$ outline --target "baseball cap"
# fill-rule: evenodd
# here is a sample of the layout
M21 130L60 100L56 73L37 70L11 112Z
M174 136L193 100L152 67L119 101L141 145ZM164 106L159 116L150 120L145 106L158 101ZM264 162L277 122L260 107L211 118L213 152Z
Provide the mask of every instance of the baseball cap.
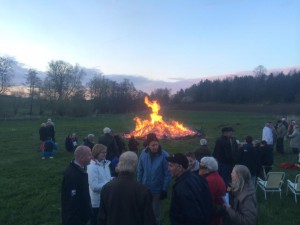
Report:
M167 161L172 163L176 163L180 165L182 165L183 168L186 169L188 168L188 160L184 154L180 153L176 153L169 157L166 157L166 159Z

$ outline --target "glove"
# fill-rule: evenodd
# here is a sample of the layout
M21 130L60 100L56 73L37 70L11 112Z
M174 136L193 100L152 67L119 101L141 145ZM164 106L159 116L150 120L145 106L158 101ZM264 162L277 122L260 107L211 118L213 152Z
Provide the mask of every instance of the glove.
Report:
M161 191L160 194L160 200L163 200L167 198L167 192L165 191Z

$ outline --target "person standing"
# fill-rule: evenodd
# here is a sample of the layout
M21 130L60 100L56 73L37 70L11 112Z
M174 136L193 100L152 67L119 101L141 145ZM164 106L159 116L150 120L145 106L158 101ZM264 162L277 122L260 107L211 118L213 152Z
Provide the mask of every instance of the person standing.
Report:
M256 192L254 186L251 181L251 175L249 170L246 166L242 165L235 165L231 173L232 179L231 195L233 199L229 200L231 205L226 205L226 209L225 224L232 225L242 225L240 224L249 225L257 225L257 207Z
M274 160L272 148L271 150L265 141L261 141L258 145L257 143L256 149L258 156L258 160L257 175L263 175L264 172L262 171L265 171L265 175L266 174L273 169L272 168Z
M98 143L101 144L105 145L107 148L107 156L106 158L111 161L116 157L119 157L120 153L119 154L119 149L118 147L115 139L110 128L106 127L103 130L103 135L99 137L99 139Z
M211 156L211 151L208 146L207 140L203 138L201 139L200 140L200 146L197 147L194 151L196 159L200 162L203 157L207 156Z
M218 170L218 164L215 158L213 157L203 157L200 162L200 164L199 175L204 176L207 181L210 191L212 195L213 211L211 219L210 225L222 225L223 221L222 208L225 203L223 199L225 197L226 193L226 187L224 182L221 176L219 175Z
M295 124L293 127L293 132L286 137L290 139L290 147L292 151L293 154L297 154L299 153L300 143L300 137L299 126Z
M76 149L74 153L75 158L65 170L62 182L61 193L62 224L63 225L86 225L90 219L92 214L91 199L90 199L88 179L88 175L86 171L86 166L90 163L91 157L92 159L91 150L86 146L79 145Z
M94 142L95 136L94 134L88 134L87 137L83 140L83 142L84 140L83 145L87 146L92 150L94 146Z
M54 124L50 118L47 120L46 127L46 135L47 137L51 137L51 139L55 142L56 142L55 139L55 131Z
M97 217L99 209L100 203L100 192L102 188L105 184L111 180L111 175L109 166L110 162L110 161L106 160L107 148L107 147L101 144L97 144L93 147L92 152L93 159L91 161L90 165L87 166L88 178L89 184L89 188L93 212L91 220L91 225L97 225Z
M184 155L187 157L189 164L188 163L188 168L191 172L195 172L198 173L199 167L199 162L196 158L194 152L188 152Z
M160 217L162 205L162 200L167 199L167 192L169 188L170 183L171 175L168 169L168 163L165 158L170 155L159 145L159 141L154 133L149 133L145 142L147 147L141 152L138 164L138 168L137 181L145 185L151 191L153 199L152 203L157 225L160 225L161 218Z
M41 152L44 148L44 143L47 137L46 124L47 123L42 123L40 128L39 129L40 145L39 150L41 150Z
M74 152L78 145L78 140L76 134L77 133L71 133L66 137L65 142L65 147L68 152Z
M278 120L276 130L277 135L276 146L276 151L281 154L284 154L284 138L287 133L287 130L285 125L283 124L282 120Z
M136 138L132 135L129 140L128 143L129 150L135 152L137 154L138 154L138 150L139 142L135 139Z
M254 186L256 183L256 178L258 165L259 161L259 157L257 151L254 146L252 142L253 142L253 138L249 135L245 137L245 142L246 142L240 149L240 159L239 164L244 165L248 168L251 174L251 179Z
M273 134L272 127L271 123L266 123L262 131L262 141L266 141L267 144L269 148L273 150Z
M49 159L53 159L54 157L54 153L56 149L57 151L57 144L52 141L51 137L48 137L44 143L42 152L41 156L43 156L40 158L45 159L47 157L49 157Z
M170 211L169 213L171 225L180 225L178 224L193 225L197 224L200 225L209 225L211 217L212 211L212 200L210 191L207 183L205 179L197 174L191 172L188 168L188 161L185 155L178 153L170 157L166 157L166 159L169 163L169 169L172 175L172 176L176 178L175 182L173 186L173 191L171 200Z
M227 187L231 180L230 174L234 165L235 165L239 158L238 151L238 146L236 141L234 137L233 136L233 128L231 127L225 127L221 130L222 134L221 137L219 137L216 141L214 150L213 154L214 158L216 158L219 164L218 172L223 179Z
M98 216L98 225L155 225L155 219L152 206L152 195L148 188L142 184L137 182L135 178L138 160L137 154L131 151L128 151L121 154L116 170L119 175L114 179L103 186L100 197L101 201Z

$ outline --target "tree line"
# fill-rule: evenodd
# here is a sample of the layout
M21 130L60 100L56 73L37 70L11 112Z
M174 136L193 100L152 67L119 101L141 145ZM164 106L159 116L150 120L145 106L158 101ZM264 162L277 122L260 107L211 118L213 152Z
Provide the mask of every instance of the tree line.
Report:
M286 75L283 73L276 74L270 73L271 74L260 73L253 76L246 76L229 78L222 80L216 80L212 81L208 80L204 80L184 90L181 90L173 96L173 103L188 102L206 102L225 103L238 104L261 103L300 103L300 71L291 71Z
M48 63L48 68L45 79L40 78L38 71L30 68L24 76L25 78L24 86L27 90L27 94L15 91L8 95L7 94L14 78L14 67L16 63L13 58L5 57L0 57L0 117L13 117L17 115L27 115L31 116L48 114L52 115L69 116L85 116L100 113L130 113L148 109L143 100L148 94L135 88L132 82L126 79L119 83L106 78L100 73L96 73L85 86L82 81L86 74L78 64L74 65L61 60L53 60ZM184 90L182 89L175 94L171 95L171 89L163 88L154 89L149 96L151 99L155 99L162 105L170 105L185 102L193 103L200 102L232 103L237 104L257 103L300 102L300 71L293 71L286 75L282 73L276 75L271 73L267 75L266 70L263 66L259 66L254 70L255 76L247 76L230 78L212 81L208 80L204 80Z

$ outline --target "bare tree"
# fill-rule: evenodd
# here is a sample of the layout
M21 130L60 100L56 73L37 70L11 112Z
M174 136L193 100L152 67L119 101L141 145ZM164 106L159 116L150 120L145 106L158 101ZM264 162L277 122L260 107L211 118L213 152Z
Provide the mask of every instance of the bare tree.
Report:
M77 91L81 91L83 87L82 83L82 79L85 74L83 70L77 65L73 66L70 64L61 60L56 61L51 61L49 64L49 69L47 73L47 76L44 83L46 90L50 91L52 96L57 100L65 100L75 95Z
M6 92L7 90L11 85L11 80L13 76L13 66L17 63L12 58L6 57L0 57L0 94L2 94Z
M36 70L32 69L29 69L27 74L25 75L26 81L25 80L25 85L27 85L29 89L29 93L30 107L29 114L32 115L33 109L33 102L34 98L38 96L38 95L37 91L40 89L42 82L40 78L36 75L38 74Z
M162 104L169 104L170 100L171 93L171 89L163 88L165 89L161 88L158 88L151 92L150 97L153 99L157 100Z
M254 75L258 76L265 75L266 75L267 71L267 69L262 65L260 65L256 67L253 71Z

